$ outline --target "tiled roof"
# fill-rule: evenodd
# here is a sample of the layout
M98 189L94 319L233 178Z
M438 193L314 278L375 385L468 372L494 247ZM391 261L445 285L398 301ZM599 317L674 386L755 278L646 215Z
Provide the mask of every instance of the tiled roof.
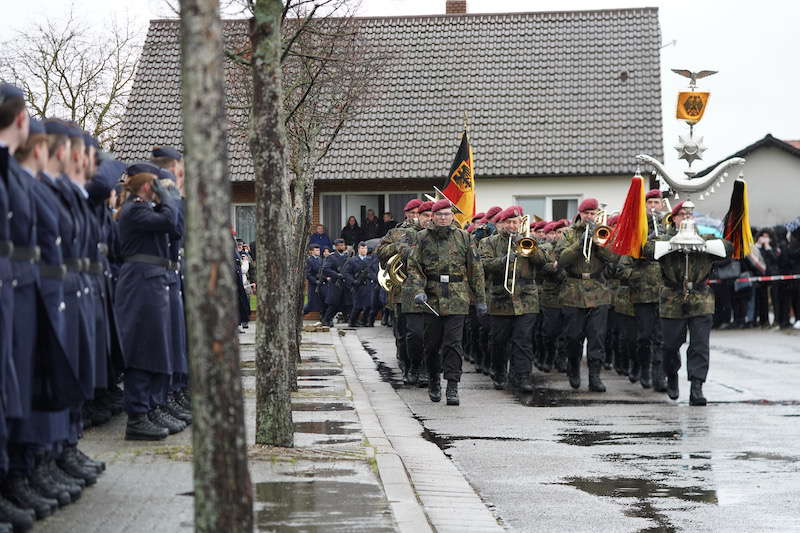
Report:
M317 172L316 179L430 178L445 177L458 145L465 110L468 114L478 177L629 174L637 153L647 153L663 157L659 62L660 36L657 8L619 10L367 18L359 19L362 36L390 52L391 60L376 84L372 108L345 125ZM117 150L121 158L134 159L144 157L154 143L181 146L180 107L179 23L175 20L155 20L151 22ZM234 131L229 137L231 180L250 181L253 173L246 138ZM225 35L230 40L246 39L247 20L225 21ZM230 110L229 116L242 115L243 110Z

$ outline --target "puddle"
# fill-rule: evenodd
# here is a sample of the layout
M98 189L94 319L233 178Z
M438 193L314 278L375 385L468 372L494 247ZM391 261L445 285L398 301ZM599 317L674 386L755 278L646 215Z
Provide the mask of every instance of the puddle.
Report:
M362 341L362 345L367 352L376 364L376 368L381 377L381 381L391 384L394 389L400 388L404 386L403 380L398 371L390 367L376 357L377 351L370 347L370 345L366 342Z
M256 483L255 488L256 522L256 530L262 532L295 532L366 531L379 533L395 531L391 510L378 484L352 483L324 480L313 480L300 482L272 482Z
M550 421L564 422L572 425L582 427L606 425L598 421L591 419L578 419L556 418L551 418Z
M313 469L298 471L293 471L281 472L282 475L295 477L316 478L314 479L323 478L327 478L351 476L355 476L357 471L350 469L320 468L318 469Z
M773 461L789 463L794 463L800 461L800 457L796 456L783 455L769 452L749 452L742 452L735 455L731 458L735 460L752 461Z
M647 443L660 444L680 439L682 435L681 431L642 432L620 433L609 431L584 431L561 433L559 435L559 442L577 446L625 445L632 444L639 444L643 441L650 441Z
M682 501L703 504L718 504L716 491L696 486L681 487L668 485L652 480L635 478L613 477L600 477L598 478L566 478L561 485L571 486L589 494L596 496L614 498L632 498L636 500L628 505L624 513L626 516L646 519L655 522L654 527L640 530L646 532L673 532L678 530L669 520L667 516L659 511L654 504L658 499L667 498L674 498Z
M304 433L335 435L340 435L358 433L360 429L356 428L344 427L355 423L353 422L329 421L316 421L294 422L294 428L295 432Z
M297 377L302 377L333 376L341 374L341 368L301 368L297 370Z
M353 410L353 407L342 403L326 402L296 402L292 404L292 411L346 411Z
M574 407L598 405L652 405L665 404L664 401L635 400L621 399L608 400L576 397L574 391L561 390L544 388L535 388L533 392L534 393L515 395L520 403L526 406L533 407Z
M314 445L330 445L347 444L358 443L362 442L362 439L356 439L335 439L314 441Z
M511 437L470 436L454 435L442 435L434 432L424 427L421 435L424 439L437 445L441 450L445 451L453 446L454 442L469 440L484 441L507 442L530 442L536 439L531 439Z

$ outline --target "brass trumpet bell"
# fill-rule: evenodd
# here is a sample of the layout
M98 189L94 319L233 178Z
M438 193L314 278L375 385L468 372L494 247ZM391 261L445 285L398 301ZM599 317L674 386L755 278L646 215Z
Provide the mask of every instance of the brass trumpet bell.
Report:
M399 254L395 254L387 261L386 270L379 266L378 279L379 284L388 292L394 288L402 285L406 278L406 274L402 270L404 265Z
M603 247L611 236L612 230L613 229L606 225L600 225L595 228L593 235L593 239L596 244Z
M534 239L530 237L524 236L518 240L516 247L516 252L523 257L527 257L533 254L536 250L538 245Z

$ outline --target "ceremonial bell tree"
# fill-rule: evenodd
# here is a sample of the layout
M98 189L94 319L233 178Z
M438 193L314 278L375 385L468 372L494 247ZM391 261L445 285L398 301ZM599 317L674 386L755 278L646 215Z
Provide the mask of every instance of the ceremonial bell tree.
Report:
M187 177L186 290L188 342L193 410L193 446L195 505L195 532L251 532L253 527L253 499L248 467L239 354L236 284L232 265L233 245L230 230L231 197L228 176L227 149L225 123L224 60L218 0L180 0L181 31L183 136Z

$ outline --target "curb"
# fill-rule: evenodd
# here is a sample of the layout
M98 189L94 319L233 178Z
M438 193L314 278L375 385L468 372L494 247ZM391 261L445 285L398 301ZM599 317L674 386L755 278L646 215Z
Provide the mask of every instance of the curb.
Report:
M423 426L414 418L410 409L389 383L382 381L372 358L362 346L357 334L340 335L332 328L333 343L342 363L347 382L353 393L353 402L359 416L365 436L375 449L379 472L400 530L416 533L422 531L455 532L495 532L504 531L460 471L438 446L422 437Z
M343 375L352 394L352 402L360 419L362 432L374 450L378 472L400 533L420 533L433 532L423 507L418 499L401 458L390 442L383 430L379 419L353 365L350 352L344 345L336 329L331 327L330 332L336 353L342 365ZM365 351L364 355L372 361Z

